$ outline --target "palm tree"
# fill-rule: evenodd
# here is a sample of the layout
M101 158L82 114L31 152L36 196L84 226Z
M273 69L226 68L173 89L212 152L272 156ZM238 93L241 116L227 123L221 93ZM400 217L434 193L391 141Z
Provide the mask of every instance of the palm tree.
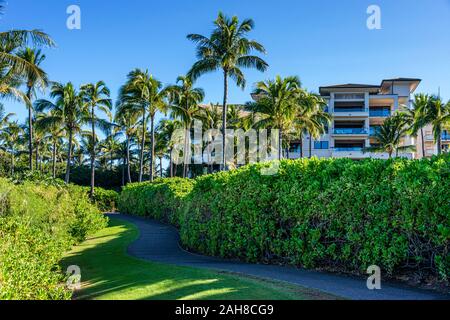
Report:
M183 154L184 158L183 173L183 177L186 177L189 166L188 165L188 156L190 153L188 149L190 147L189 142L189 138L192 122L199 110L198 104L202 102L205 94L202 88L193 88L193 82L187 76L179 76L177 79L177 85L169 86L165 89L169 98L172 117L178 119L183 123L185 131L184 146Z
M302 92L301 87L301 83L298 77L294 76L283 78L278 76L273 80L261 81L255 84L255 89L252 94L256 98L255 102L247 103L246 110L256 114L259 118L255 124L255 128L270 128L279 130L279 150L278 158L281 159L282 155L282 139L283 133L287 132L292 127L296 114L297 106L299 102L299 96Z
M130 149L132 141L137 133L138 127L138 114L134 112L132 108L130 108L126 105L117 105L116 110L115 121L124 134L126 142L125 151L127 179L128 184L132 182L131 177L131 172L130 165L131 161L130 154Z
M450 123L450 101L446 104L443 103L440 97L435 96L431 96L428 103L425 108L424 114L425 122L431 124L433 133L434 139L437 144L438 155L442 154L442 131L445 126Z
M397 113L389 117L388 117L376 132L374 136L377 141L377 146L372 146L363 148L363 152L388 153L390 159L395 151L397 156L399 151L415 151L415 145L400 146L403 138L407 136L410 130L408 124L409 120L407 115L403 113Z
M56 167L58 150L60 149L63 144L63 139L65 135L64 129L61 127L57 121L54 121L54 115L55 111L51 111L49 114L44 113L40 113L36 115L36 123L35 125L38 130L46 132L47 134L45 137L45 139L49 140L52 146L52 174L53 178L56 178Z
M183 127L183 123L178 120L171 120L165 119L160 121L157 128L158 135L160 139L165 145L164 147L169 155L169 171L170 177L174 176L172 153L173 144L174 144L172 137L175 131L178 129Z
M17 121L9 122L2 130L0 134L0 141L3 141L2 149L11 155L11 162L10 166L11 174L12 176L14 174L15 166L15 156L18 151L18 147L20 146L20 137L23 133L21 126L19 125Z
M145 136L147 129L147 121L150 117L151 135L150 172L150 181L153 181L154 161L154 122L157 111L165 112L166 106L164 99L165 97L165 92L161 90L162 86L161 82L156 79L146 71L135 69L129 73L127 83L120 89L119 100L119 104L126 106L141 115L142 119L141 149L140 156L139 182L142 182L144 159Z
M309 158L313 157L312 156L312 139L319 139L321 135L325 134L326 129L326 125L331 124L331 115L325 111L326 103L321 97L315 94L305 92L300 98L300 111L296 120L300 125L302 131L303 128L309 135Z
M65 128L68 140L67 163L66 167L65 182L69 184L70 178L70 173L74 135L81 130L81 128L88 116L87 111L84 107L81 96L70 82L64 85L59 83L53 83L51 90L50 97L56 101L54 103L48 100L42 99L35 102L35 108L37 112L51 111L52 114L48 121Z
M35 63L28 61L17 54L17 50L24 47L29 43L37 47L51 47L55 45L52 39L46 34L39 30L12 30L8 31L0 32L0 94L10 96L24 101L28 107L31 103L25 94L16 88L21 84L21 78L25 76L30 79L34 79L34 82L38 83L45 78L45 74Z
M255 68L262 72L266 70L269 65L261 58L252 54L252 51L265 53L264 47L259 43L253 40L249 40L246 36L254 27L254 22L250 19L245 19L240 23L238 17L234 16L230 19L220 12L217 18L214 22L215 27L209 38L205 36L197 34L190 34L186 37L197 45L197 56L198 60L192 67L188 73L188 77L194 81L202 75L214 71L221 69L223 73L223 83L224 87L222 121L222 146L223 150L222 169L226 169L226 161L225 157L226 141L225 137L227 122L227 107L228 85L228 78L234 80L239 87L244 88L246 83L244 75L240 68Z
M90 156L91 173L90 192L90 197L93 198L94 194L95 179L96 135L95 130L96 126L100 124L99 119L96 114L96 111L99 110L103 112L111 119L112 102L110 98L110 91L102 80L94 84L87 84L81 87L81 95L86 108L90 111L89 121L91 125L91 140L92 146Z
M14 113L10 113L6 114L4 107L4 106L1 102L0 105L0 130L2 126L8 123L11 117L15 115Z
M406 111L409 117L409 122L411 126L411 134L415 137L420 130L421 139L422 143L421 142L422 148L422 156L424 157L426 156L425 151L424 134L423 129L427 124L427 117L425 113L430 102L430 96L423 94L417 94L414 98L413 104L413 108Z
M24 77L28 88L31 83L33 86L43 84L47 81L45 73L39 67L40 53L37 60L27 59L31 56L24 56L17 51L29 44L35 47L51 47L55 46L54 41L45 33L39 30L9 30L0 32L0 95L12 97L24 101L29 110L33 107L29 98L31 95L25 94L18 89ZM0 1L0 15L5 11L4 1ZM29 139L33 138L30 135ZM32 119L31 115L29 118Z
M33 120L34 118L32 104L33 96L35 96L37 88L44 90L48 85L48 79L47 75L40 67L41 63L45 60L46 56L38 49L26 48L21 50L16 55L29 63L35 69L28 69L24 76L24 81L26 85L26 95L27 101L25 101L28 111L28 133L29 163L29 167L32 171L33 143ZM39 76L36 76L36 70ZM38 166L36 162L36 170Z

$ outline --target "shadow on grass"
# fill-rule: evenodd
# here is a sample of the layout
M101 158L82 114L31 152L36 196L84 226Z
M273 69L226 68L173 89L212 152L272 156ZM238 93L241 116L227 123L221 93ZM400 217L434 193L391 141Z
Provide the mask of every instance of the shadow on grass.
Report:
M75 299L131 299L135 300L146 299L242 299L310 299L301 292L284 285L261 281L239 276L221 274L208 270L174 266L158 263L153 263L128 256L126 252L127 246L138 237L138 231L133 224L116 218L111 218L108 227L72 250L61 262L64 269L70 265L77 265L81 268L82 288L73 294Z

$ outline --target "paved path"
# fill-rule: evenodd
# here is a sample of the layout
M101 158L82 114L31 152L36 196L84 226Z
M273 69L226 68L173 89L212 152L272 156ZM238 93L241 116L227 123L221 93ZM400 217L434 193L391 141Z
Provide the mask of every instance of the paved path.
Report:
M309 288L318 290L349 299L356 299L371 300L375 299L392 300L423 300L446 299L450 300L450 296L441 295L430 291L414 289L400 284L392 284L382 283L382 290L368 290L366 286L366 279L332 274L323 272L312 271L285 266L251 264L214 258L190 253L182 249L179 245L179 238L177 230L173 227L154 220L119 214L113 214L112 217L122 219L135 224L140 232L139 238L129 246L128 253L133 256L147 260L184 266L197 267L227 271L283 281Z

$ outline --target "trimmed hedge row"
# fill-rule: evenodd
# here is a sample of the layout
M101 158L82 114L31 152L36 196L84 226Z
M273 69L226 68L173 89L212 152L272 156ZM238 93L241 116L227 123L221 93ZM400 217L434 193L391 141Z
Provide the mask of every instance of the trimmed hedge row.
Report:
M66 289L63 282L65 277L58 265L63 255L71 246L84 240L86 236L106 226L106 219L90 201L81 187L73 186L61 187L31 182L15 185L4 179L0 179L0 300L7 299L69 299L72 292Z
M399 275L407 271L413 271L423 278L431 274L447 282L450 275L449 243L450 239L450 155L426 160L395 159L387 161L369 159L357 162L347 159L317 159L283 160L277 176L264 176L259 173L265 164L254 164L235 170L200 177L194 180L172 179L159 180L154 183L135 184L125 187L120 197L119 208L124 213L144 215L170 222L179 227L182 242L185 247L206 254L240 259L251 262L294 264L308 268L317 268L355 273L364 273L368 266L376 264L388 275Z

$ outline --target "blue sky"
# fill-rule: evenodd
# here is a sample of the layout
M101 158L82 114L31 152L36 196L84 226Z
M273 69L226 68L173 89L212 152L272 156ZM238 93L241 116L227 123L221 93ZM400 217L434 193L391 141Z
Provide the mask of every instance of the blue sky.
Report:
M165 1L143 0L122 1L100 0L9 0L5 14L0 21L1 30L25 28L39 28L50 34L58 44L58 48L46 50L47 60L42 64L52 80L63 82L71 81L77 85L103 79L110 88L114 99L121 84L125 81L127 72L135 68L148 68L153 75L164 83L173 83L178 75L186 73L195 60L195 46L186 39L187 33L198 33L208 35L219 10L229 15L238 15L241 19L249 17L255 20L256 28L249 36L264 44L268 53L265 57L271 68L263 74L255 71L246 71L248 87L243 91L232 85L229 91L229 101L233 103L247 102L254 82L280 75L299 75L305 88L316 92L321 85L355 82L360 83L379 84L383 78L400 77L416 77L424 79L417 92L437 93L439 86L444 99L450 99L450 0L369 0L344 0L340 1L322 0L307 1L303 0L183 0ZM205 102L218 102L222 100L222 80L219 72L202 77L196 84L207 92ZM366 10L370 4L380 5L382 30L369 30L366 26L367 15ZM67 7L73 4L80 5L82 26L81 30L66 29ZM3 101L8 111L16 113L22 121L26 114L24 106L13 102Z

